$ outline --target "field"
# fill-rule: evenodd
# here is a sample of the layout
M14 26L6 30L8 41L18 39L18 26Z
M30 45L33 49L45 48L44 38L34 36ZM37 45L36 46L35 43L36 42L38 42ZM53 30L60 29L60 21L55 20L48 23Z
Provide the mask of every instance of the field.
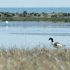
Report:
M70 70L70 49L55 49L41 48L26 49L20 49L16 48L6 49L2 48L4 49L0 49L0 70Z

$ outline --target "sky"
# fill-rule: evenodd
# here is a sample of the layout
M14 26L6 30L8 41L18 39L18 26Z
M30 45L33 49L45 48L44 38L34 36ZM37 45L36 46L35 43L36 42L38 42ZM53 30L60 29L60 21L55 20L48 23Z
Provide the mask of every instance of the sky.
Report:
M0 0L0 7L70 7L70 0Z

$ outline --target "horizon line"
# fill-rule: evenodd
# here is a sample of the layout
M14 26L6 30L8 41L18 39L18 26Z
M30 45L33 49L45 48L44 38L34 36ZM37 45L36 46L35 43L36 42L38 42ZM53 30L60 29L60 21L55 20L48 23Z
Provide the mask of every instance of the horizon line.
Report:
M70 7L0 7L1 8L70 8Z

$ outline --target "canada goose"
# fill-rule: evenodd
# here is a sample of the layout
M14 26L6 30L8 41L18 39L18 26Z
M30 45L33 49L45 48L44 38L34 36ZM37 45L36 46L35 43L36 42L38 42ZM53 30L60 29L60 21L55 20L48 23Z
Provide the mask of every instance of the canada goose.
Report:
M65 45L63 45L58 42L54 42L53 38L50 37L49 40L51 40L51 45L52 43L53 47L58 48L60 48L64 46Z

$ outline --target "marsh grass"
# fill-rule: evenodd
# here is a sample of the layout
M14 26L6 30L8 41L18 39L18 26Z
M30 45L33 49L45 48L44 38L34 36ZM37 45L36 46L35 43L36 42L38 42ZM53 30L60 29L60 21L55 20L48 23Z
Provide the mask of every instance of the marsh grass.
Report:
M40 48L26 49L20 49L16 48L6 49L2 48L4 49L0 49L0 70L70 70L70 49L54 49Z

